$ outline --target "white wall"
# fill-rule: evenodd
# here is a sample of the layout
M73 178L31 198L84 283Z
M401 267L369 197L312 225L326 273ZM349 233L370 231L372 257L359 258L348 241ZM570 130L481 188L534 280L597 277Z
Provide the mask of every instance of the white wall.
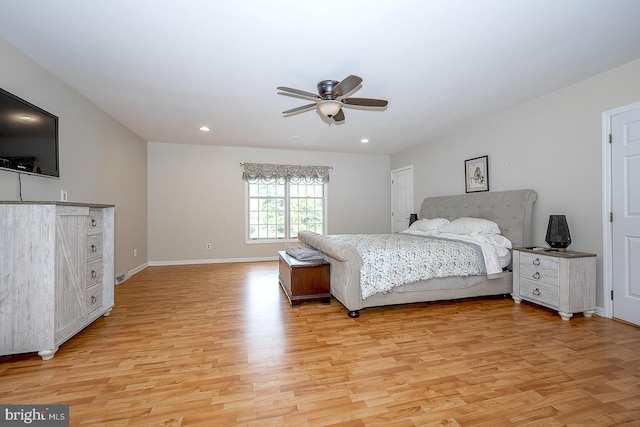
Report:
M538 194L533 213L533 244L545 245L544 241L548 219L550 214L566 214L573 242L569 249L598 254L597 305L603 308L604 294L602 275L603 232L602 206L602 112L640 101L640 59L548 95L455 129L418 147L399 153L391 157L391 168L396 169L410 164L414 165L415 209L419 208L422 199L428 196L464 193L464 160L484 155L489 155L490 191L529 188L536 190Z
M158 143L148 143L149 183L149 262L159 264L264 259L276 259L278 250L284 250L284 244L245 244L245 184L241 177L242 173L241 162L325 165L332 167L327 193L328 221L328 233L378 233L390 231L390 179L389 156L258 149ZM205 250L206 242L212 242L212 250Z
M60 200L60 190L66 190L70 202L89 202L115 205L115 271L117 276L146 264L147 256L147 171L146 142L137 136L74 90L41 67L0 37L0 87L46 110L59 117L59 141L60 179L55 179L21 174L23 201ZM20 201L19 174L0 170L0 200ZM133 257L133 248L138 249L138 257Z

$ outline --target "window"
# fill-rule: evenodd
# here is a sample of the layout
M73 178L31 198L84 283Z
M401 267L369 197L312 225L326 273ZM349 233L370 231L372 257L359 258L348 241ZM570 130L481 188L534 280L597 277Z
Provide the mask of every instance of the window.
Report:
M290 235L296 238L299 231L311 231L319 233L324 233L324 205L325 207L324 195L325 191L324 184L289 183L288 187L289 199L289 221Z
M247 240L249 241L296 240L298 232L307 230L325 234L326 226L326 187L329 180L329 166L290 165L251 163L241 163L243 170L242 179L246 181L247 195L246 209L247 227Z
M314 182L310 183L293 178L279 178L275 180L257 179L247 183L248 191L248 240L296 239L299 231L305 230L324 233L325 215L325 184Z

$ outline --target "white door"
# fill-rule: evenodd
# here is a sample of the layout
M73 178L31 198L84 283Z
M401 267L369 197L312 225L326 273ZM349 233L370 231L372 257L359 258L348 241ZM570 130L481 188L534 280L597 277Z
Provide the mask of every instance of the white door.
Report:
M407 229L409 224L409 216L413 211L413 166L409 167L393 171L392 172L392 232L396 233Z
M613 317L629 322L640 325L640 108L634 109L611 117L612 146L611 151L611 161L612 209L613 213L612 234L612 259L613 297Z

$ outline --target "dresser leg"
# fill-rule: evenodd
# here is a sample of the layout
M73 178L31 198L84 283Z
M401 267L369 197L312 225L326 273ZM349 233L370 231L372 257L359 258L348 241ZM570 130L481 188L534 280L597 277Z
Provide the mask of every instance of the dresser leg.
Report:
M587 310L583 312L584 316L587 317L592 317L592 316L595 312L595 310Z
M561 318L566 321L570 320L570 318L574 315L571 313L558 312Z
M51 360L54 356L58 349L58 347L53 348L55 349L43 350L39 351L37 355L41 356L42 360Z
M520 304L522 300L522 298L513 294L512 293L512 297L515 303Z

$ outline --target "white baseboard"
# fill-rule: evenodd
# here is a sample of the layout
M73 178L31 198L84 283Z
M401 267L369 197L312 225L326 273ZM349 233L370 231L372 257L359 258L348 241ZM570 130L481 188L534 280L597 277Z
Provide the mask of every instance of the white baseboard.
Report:
M163 266L182 265L205 264L230 263L274 261L278 259L277 257L262 257L260 258L236 258L216 259L194 260L159 261L151 261L141 265L121 275L117 276L114 280L115 284L118 285L126 281L134 275L150 266Z
M606 313L605 309L602 307L596 307L596 310L594 314L597 316L609 318L611 318L611 316L608 316Z
M122 275L116 277L115 280L115 284L118 285L124 282L137 273L143 270L149 266L149 263L145 263L129 271Z
M129 271L129 277L143 270L149 266L148 262L143 264Z
M277 257L262 257L258 258L237 258L215 259L186 260L164 261L151 261L147 264L150 266L160 266L181 265L204 264L230 263L253 262L274 261L278 259Z

